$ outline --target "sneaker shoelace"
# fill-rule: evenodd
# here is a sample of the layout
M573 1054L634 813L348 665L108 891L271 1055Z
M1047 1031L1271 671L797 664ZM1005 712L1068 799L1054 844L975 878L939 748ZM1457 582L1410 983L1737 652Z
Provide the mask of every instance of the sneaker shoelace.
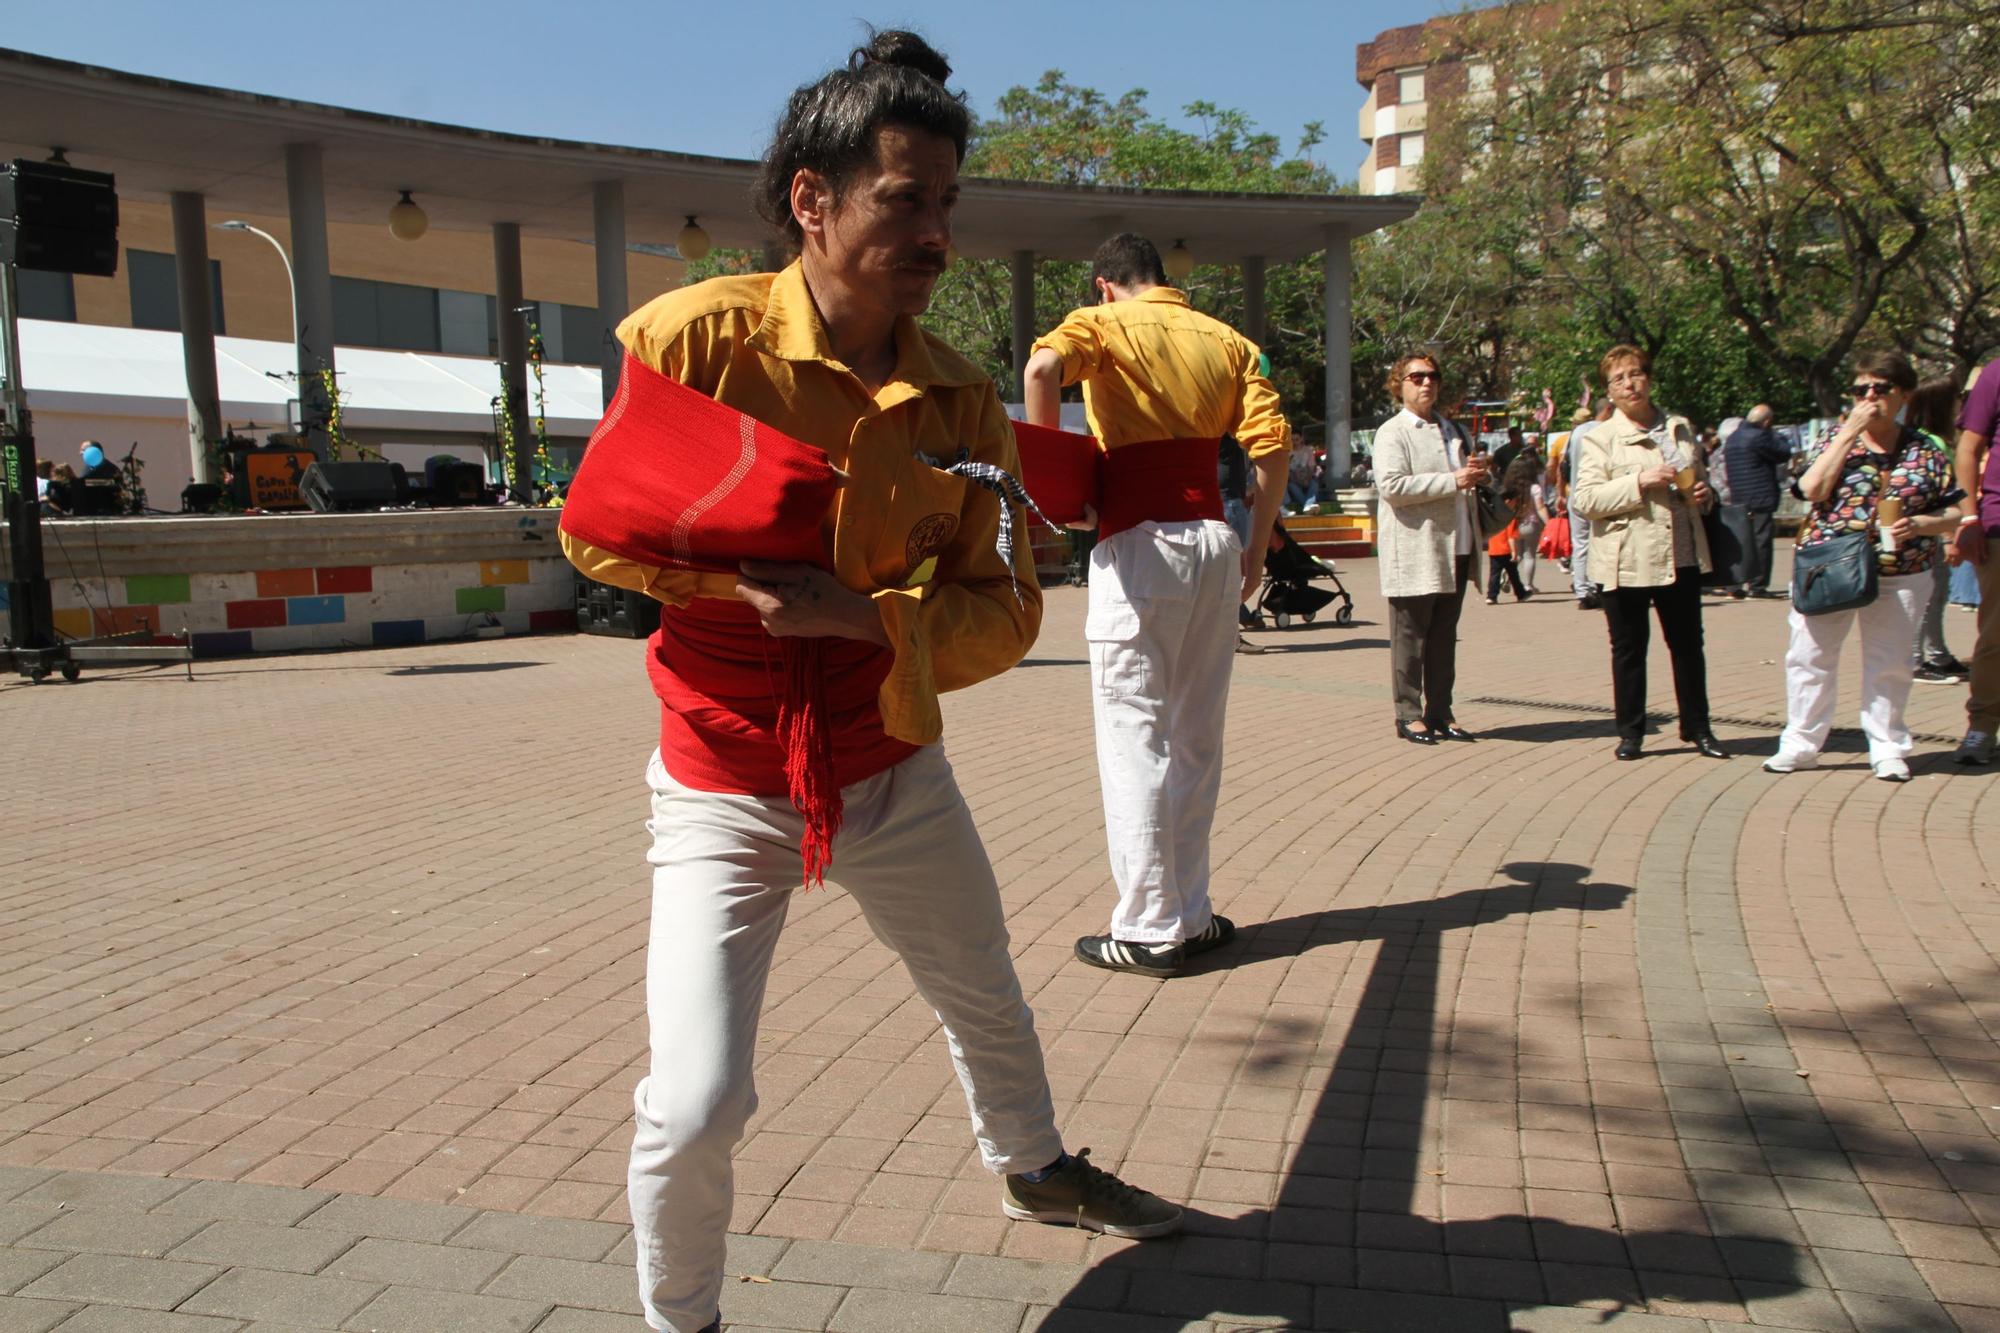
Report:
M1077 1183L1079 1191L1078 1214L1080 1219L1084 1214L1086 1203L1095 1197L1113 1205L1134 1201L1143 1196L1144 1192L1088 1160L1090 1149L1085 1147L1072 1154L1071 1165L1077 1172Z

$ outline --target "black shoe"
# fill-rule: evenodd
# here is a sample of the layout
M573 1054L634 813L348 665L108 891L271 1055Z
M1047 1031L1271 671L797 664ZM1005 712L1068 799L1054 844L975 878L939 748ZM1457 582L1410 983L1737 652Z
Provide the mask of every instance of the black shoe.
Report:
M1713 734L1705 732L1699 735L1682 738L1694 746L1697 752L1703 756L1715 759L1727 759L1732 756Z
M1447 723L1441 726L1432 726L1432 734L1442 740L1463 741L1473 741L1477 739L1473 733L1453 723Z
M1745 589L1740 587L1729 590L1729 595L1732 600L1748 600L1750 593Z
M1642 755L1642 740L1638 738L1627 738L1620 741L1615 751L1615 757L1619 760L1635 760Z
M1938 684L1963 684L1963 678L1929 663L1919 664L1914 670L1912 680L1917 683Z
M1413 730L1410 723L1399 720L1396 724L1396 734L1402 738L1417 743L1427 745L1435 744L1438 737L1429 730L1421 731Z
M1968 676L1971 668L1966 664L1947 653L1926 659L1919 663L1919 667L1950 676Z
M1186 949L1180 944L1151 945L1116 940L1107 934L1078 938L1074 950L1077 958L1093 966L1156 978L1166 978L1177 974L1186 959Z
M1593 593L1580 599L1578 603L1578 610L1590 611L1602 609L1602 600L1600 595Z
M1182 946L1187 956L1192 957L1220 947L1232 940L1236 929L1232 920L1217 914L1212 916L1209 926L1202 932L1185 940Z

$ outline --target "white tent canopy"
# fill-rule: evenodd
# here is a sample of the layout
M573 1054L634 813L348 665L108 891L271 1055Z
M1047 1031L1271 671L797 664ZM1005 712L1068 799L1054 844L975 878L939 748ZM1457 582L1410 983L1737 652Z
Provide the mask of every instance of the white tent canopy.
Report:
M187 384L180 333L26 319L20 323L23 375L31 412L83 417L137 417L185 421ZM342 346L336 354L345 426L358 431L491 434L492 400L501 390L497 364L479 358ZM292 344L223 336L214 339L223 420L280 424L296 418L297 389L287 374L296 362ZM545 367L546 419L550 436L588 437L601 415L600 370L595 366L549 365Z

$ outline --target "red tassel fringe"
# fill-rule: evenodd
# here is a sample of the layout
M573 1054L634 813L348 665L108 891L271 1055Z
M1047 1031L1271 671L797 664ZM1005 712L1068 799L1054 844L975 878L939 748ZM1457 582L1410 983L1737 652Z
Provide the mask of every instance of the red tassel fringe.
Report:
M821 639L788 637L780 639L786 680L776 719L777 739L784 752L784 768L789 798L804 819L801 852L804 864L805 889L823 884L826 871L831 865L833 840L842 823L843 805L834 767L825 693L825 675Z

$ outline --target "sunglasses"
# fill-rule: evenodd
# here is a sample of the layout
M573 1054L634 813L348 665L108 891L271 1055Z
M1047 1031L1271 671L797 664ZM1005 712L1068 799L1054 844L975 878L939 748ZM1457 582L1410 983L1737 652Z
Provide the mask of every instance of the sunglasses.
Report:
M1850 385L1849 396L1858 400L1874 397L1885 397L1896 390L1895 385L1879 382L1863 382Z
M1404 374L1405 381L1420 383L1441 382L1441 376L1438 372L1428 371L1411 371Z

